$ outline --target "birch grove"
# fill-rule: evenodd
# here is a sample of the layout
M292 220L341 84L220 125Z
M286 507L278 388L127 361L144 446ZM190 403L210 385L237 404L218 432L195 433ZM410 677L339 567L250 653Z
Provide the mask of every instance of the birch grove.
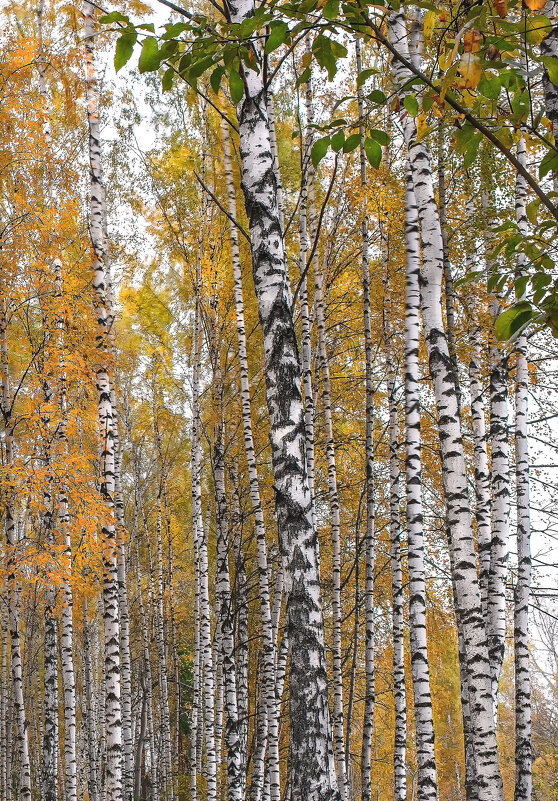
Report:
M0 109L0 486L4 536L0 549L0 801L547 801L555 791L556 646L556 396L558 316L556 257L558 29L555 4L534 0L453 6L445 2L383 5L314 0L254 4L251 0L115 3L8 2L1 8Z

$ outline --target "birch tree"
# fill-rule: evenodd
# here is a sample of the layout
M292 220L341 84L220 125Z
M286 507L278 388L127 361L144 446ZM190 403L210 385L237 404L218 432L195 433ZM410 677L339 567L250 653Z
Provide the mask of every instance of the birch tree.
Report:
M109 514L113 514L115 487L114 425L111 400L111 385L108 366L109 354L105 263L106 245L104 233L104 219L106 215L105 198L101 162L101 149L94 53L95 28L93 6L86 0L83 7L85 26L85 55L87 110L89 131L90 189L90 232L94 257L93 268L93 286L95 310L97 321L97 355L99 361L96 372L101 458L101 470L100 493ZM103 592L104 614L104 664L106 687L107 762L107 797L117 801L122 793L122 729L120 695L120 632L118 608L116 530L114 524L108 523L101 529L104 569Z
M409 157L421 226L423 257L421 308L437 407L450 549L455 584L457 620L463 631L475 745L475 757L479 787L487 798L497 801L501 794L501 781L494 721L487 699L492 696L490 667L482 616L470 511L468 505L467 481L456 386L456 377L451 365L441 310L441 286L443 270L443 250L440 224L434 196L429 154L424 142L415 142L416 126L412 117L407 116L402 121ZM390 41L395 49L407 58L409 54L404 13L394 11L389 18ZM394 61L394 77L399 88L411 77L409 69Z

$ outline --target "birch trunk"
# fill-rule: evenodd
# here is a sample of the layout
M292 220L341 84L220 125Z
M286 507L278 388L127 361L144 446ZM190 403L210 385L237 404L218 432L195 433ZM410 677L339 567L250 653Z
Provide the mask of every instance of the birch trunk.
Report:
M159 801L159 786L156 763L155 735L153 721L153 685L150 656L148 626L144 606L141 586L140 563L138 543L136 538L136 577L141 629L142 633L143 667L142 685L144 691L151 771L151 798L155 801Z
M233 514L231 520L235 568L234 573L234 589L232 593L233 613L236 625L234 651L236 667L236 688L241 768L241 794L245 799L247 784L247 755L250 711L249 676L249 644L248 593L249 589L243 543L243 531L240 492L237 467L232 464L230 471L233 487Z
M62 653L62 674L64 701L64 744L65 788L67 801L77 801L77 765L76 742L76 702L75 673L73 651L73 594L71 581L72 559L70 522L67 489L63 485L58 498L59 522L64 544L64 571L61 643ZM63 443L65 452L68 453L67 431L67 401L65 363L61 366L61 385L59 403L61 414L61 421L59 437ZM63 293L61 262L56 262L56 292L61 305ZM61 314L58 319L60 353L64 355L64 320Z
M201 770L201 749L198 745L202 723L201 696L201 666L200 643L200 588L198 542L194 532L194 541L193 545L194 555L195 586L194 609L194 652L193 675L192 705L190 729L190 787L191 801L198 801L198 770Z
M306 84L306 105L307 123L302 160L301 188L299 216L299 268L301 277L300 296L302 382L304 398L305 445L307 480L311 497L313 522L315 526L315 437L314 426L315 408L312 375L312 345L307 273L307 261L310 251L310 232L311 228L309 194L309 185L312 179L313 166L311 161L312 133L310 126L312 118L312 87L311 76Z
M444 147L444 127L442 121L438 127L438 199L443 255L443 269L445 296L446 324L448 349L456 377L456 392L459 405L461 404L455 332L455 302L452 271L449 256L447 221L446 192L445 158ZM422 54L422 26L419 21L415 19L412 24L414 33L420 28L420 45L413 48L413 57L420 64L420 58Z
M201 486L201 453L200 430L201 426L199 388L200 374L200 323L201 261L202 230L200 237L200 249L196 273L195 298L194 348L193 361L192 466L193 525L195 541L197 542L199 562L200 600L200 636L201 672L203 671L203 713L205 733L207 797L208 801L217 801L217 774L215 728L215 685L212 648L208 569L207 532L203 524Z
M57 651L57 631L55 613L55 606L56 598L54 588L50 587L46 591L45 604L44 661L44 727L42 743L42 765L41 786L43 801L58 801L58 728L57 724L58 710L58 674Z
M316 262L315 279L315 308L318 333L318 347L322 377L322 394L326 439L326 454L328 474L328 487L331 521L332 570L333 684L333 739L339 791L343 800L348 798L347 773L344 733L343 677L342 666L342 618L341 595L341 529L335 448L331 402L331 386L326 337L326 321L323 272Z
M164 797L173 798L171 772L172 766L170 720L168 688L167 656L165 643L164 620L164 575L162 537L162 487L160 487L157 499L157 517L156 532L157 536L156 611L156 633L159 668L159 688L161 727L161 749L162 753L160 763L160 791ZM164 481L161 467L160 482Z
M508 420L508 394L507 383L508 375L507 354L492 335L489 350L489 376L490 420L489 435L491 462L490 481L491 498L490 503L491 527L487 603L487 621L489 654L491 666L494 717L497 721L499 680L504 656L506 627L506 601L505 592L507 573L510 510ZM483 210L488 220L484 233L487 270L487 279L493 272L490 252L495 236L490 227L490 220L493 215L492 200L486 191L483 195ZM494 323L502 310L499 297L495 294L490 297L489 310Z
M543 76L543 86L546 117L550 120L552 133L555 145L558 141L558 88L550 78L547 70L545 68ZM551 31L543 40L540 47L541 55L550 58L558 58L558 27L556 20L557 5L556 0L549 0L543 11L553 22ZM554 191L558 191L558 171L554 171Z
M6 568L6 578L9 612L9 628L11 648L11 672L13 707L16 725L16 732L19 760L19 793L21 801L31 801L31 775L29 749L28 725L25 708L23 686L23 673L20 632L20 615L21 589L17 574L17 537L13 490L8 486L5 491L4 508L7 553ZM2 384L2 412L4 423L4 445L6 465L11 468L14 459L13 448L12 397L10 382L8 340L7 335L7 314L3 290L0 294L1 301L0 314L0 336Z
M103 228L103 222L106 215L101 163L100 133L94 55L95 28L93 6L84 0L85 38L86 92L89 136L90 182L90 231L94 257L93 270L94 305L97 324L97 358L96 379L99 427L101 442L100 492L108 515L112 516L114 509L115 481L114 426L111 399L111 386L108 368L109 353L105 267L106 246ZM120 801L122 794L122 729L120 691L120 634L117 579L117 547L115 526L109 521L102 526L103 567L104 668L106 687L106 785L107 801Z
M491 533L490 510L490 475L487 448L487 442L482 375L481 367L482 361L480 327L474 320L471 335L472 351L469 366L472 426L474 455L477 536L479 559L479 578L483 616L486 621L488 617L488 587L490 571L490 545ZM475 317L477 312L473 310Z
M9 765L8 724L10 708L10 695L8 681L9 672L8 661L8 636L9 626L7 606L4 602L1 607L0 615L1 619L2 651L2 664L0 706L0 791L7 801L11 801L11 784L8 779L11 774L11 766ZM3 589L6 590L6 583L3 581Z
M404 650L404 626L403 613L404 601L401 545L400 502L399 488L400 482L398 405L395 378L395 372L390 344L392 332L384 319L384 332L386 353L387 392L388 398L389 420L390 528L390 546L392 601L393 676L393 685L395 716L394 745L394 801L406 801L407 795L406 768L406 741L407 729ZM386 280L386 296L389 296L389 287Z
M223 403L221 372L218 361L220 357L218 349L213 350L215 382L219 397L216 404L220 418L215 427L213 457L217 528L217 562L216 595L218 599L218 610L224 691L225 729L225 739L227 754L227 784L229 801L243 801L243 766L237 696L237 679L235 657L234 626L229 568L229 524L225 483Z
M497 715L498 701L498 687L505 649L506 623L506 588L509 532L510 492L507 385L507 357L497 345L493 344L490 348L491 369L490 374L490 432L491 454L491 521L490 570L488 586L488 637L489 653L492 675L492 689L495 720ZM498 300L494 298L491 303L491 311L494 321L499 314L501 308Z
M276 648L271 616L269 580L269 571L265 533L265 524L260 494L259 481L252 429L251 399L244 314L244 304L240 253L236 226L231 223L230 230L235 299L235 307L240 374L243 431L250 489L250 497L254 518L258 560L258 578L263 647L263 666L262 689L266 713L267 765L271 801L279 801L280 794L278 719L275 697L275 670ZM223 122L224 161L230 212L231 218L236 219L236 196L232 170L229 133L227 124Z
M531 569L530 540L529 461L528 433L527 435L529 378L527 355L527 337L522 333L515 344L516 364L515 425L517 530L517 577L514 594L514 654L515 676L515 731L516 743L515 752L516 766L515 801L530 801L532 794L532 768L533 759L531 737L531 687L529 661L529 612ZM516 178L516 218L520 234L528 236L528 223L526 211L527 186L524 178L518 174ZM525 140L522 135L517 148L517 159L526 167L526 149ZM525 266L525 255L521 254L518 261L518 274L522 273Z
M373 348L371 316L369 255L369 230L368 219L365 213L362 223L363 316L364 320L366 421L366 444L365 448L366 462L366 530L364 542L365 556L365 588L364 595L365 617L365 690L363 724L361 762L361 787L362 801L372 801L371 773L372 739L374 726L375 682L374 644L375 636L374 603L375 539L374 453L374 405ZM366 169L366 157L364 149L364 105L361 87L357 91L359 116L361 185L365 189L367 180ZM362 72L360 40L357 36L355 41L357 72Z
M201 454L200 433L201 421L200 398L201 343L200 335L201 319L201 264L205 218L205 195L202 195L202 211L194 285L194 316L192 370L192 400L191 459L193 542L195 559L196 583L196 600L197 624L195 634L195 648L193 714L193 722L195 713L195 726L192 730L192 750L191 785L192 801L198 797L198 774L201 774L202 760L204 710L203 701L203 687L204 655L202 651L202 618L204 606L201 568L203 529L201 484ZM211 801L216 798L214 724L212 720L208 755L210 759L209 768L208 797Z
M321 602L316 534L312 513L312 500L308 484L305 455L304 414L301 393L301 365L298 351L281 225L277 205L277 190L270 139L270 128L262 73L247 69L244 74L245 97L238 110L243 189L251 237L254 281L264 342L267 399L270 421L276 507L281 547L286 562L288 631L291 650L290 688L291 748L290 772L293 801L324 801L338 797L329 721L323 616ZM240 0L231 6L231 21L239 23L253 15L252 0Z
M410 640L417 748L418 776L417 801L436 801L437 787L434 728L427 644L424 552L421 455L420 388L419 344L420 340L420 248L419 223L412 176L408 168L406 176L406 305L405 328L405 390L406 446L405 462L406 480L409 587L409 618Z
M455 375L444 330L441 305L441 288L443 272L443 244L432 179L429 153L424 141L416 142L416 125L413 117L405 114L401 120L407 145L420 221L423 256L421 306L431 374L433 381L440 435L444 489L450 545L455 582L457 622L463 631L470 696L478 783L484 801L501 801L502 787L495 728L491 705L491 672L477 576L476 558L468 496L467 480ZM409 53L404 13L398 12L389 16L389 35L393 46L407 58ZM394 60L393 67L396 82L401 88L411 77L410 71Z
M89 798L93 801L99 801L98 780L97 728L94 701L94 682L91 643L87 604L84 599L83 608L83 674L85 694L85 717L87 744L87 784Z
M64 546L63 559L62 660L62 674L64 694L65 741L64 778L63 788L67 801L77 801L76 748L75 744L76 718L75 680L73 660L73 600L71 582L71 546L67 491L63 484L58 496L59 524ZM54 742L57 730L55 723L58 713L57 685L58 679L56 646L57 640L55 613L55 593L52 587L47 590L45 617L45 731L50 731L43 746L44 759L43 787L45 801L57 796L57 772L56 755L60 744ZM56 324L59 361L59 392L58 403L60 414L57 439L61 442L63 453L68 454L67 431L67 393L65 359L62 265L60 259L53 261L55 293L58 309ZM46 76L46 62L44 58L43 21L44 5L43 0L39 0L37 11L37 22L39 49L38 69L39 81L39 90L45 110L44 133L46 143L50 151L52 145L52 137ZM52 519L54 499L49 495L46 503L48 519ZM46 409L54 391L47 378L45 385L48 396L45 400ZM53 204L55 199L52 185L49 180L48 193Z

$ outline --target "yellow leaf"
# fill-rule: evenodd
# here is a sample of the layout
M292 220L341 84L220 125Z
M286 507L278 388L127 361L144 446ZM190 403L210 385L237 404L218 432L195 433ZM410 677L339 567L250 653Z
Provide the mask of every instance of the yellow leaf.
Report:
M461 57L459 65L459 71L463 81L462 85L464 89L475 89L478 85L482 76L482 66L479 57L475 54L471 52L464 52Z
M452 51L448 49L441 53L439 60L439 66L442 71L446 71L451 65L453 61L453 55Z
M431 10L426 13L424 19L424 35L425 39L429 39L433 34L436 23L438 17L437 12Z

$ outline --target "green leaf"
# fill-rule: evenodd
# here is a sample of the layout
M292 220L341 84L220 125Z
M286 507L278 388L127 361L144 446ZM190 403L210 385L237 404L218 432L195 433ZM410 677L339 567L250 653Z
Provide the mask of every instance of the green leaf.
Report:
M115 71L117 72L128 62L132 55L134 46L137 39L137 35L135 31L122 34L118 39L116 43L114 62Z
M316 168L319 163L325 156L328 150L331 143L331 140L329 136L327 136L317 140L312 147L311 153L311 157L314 168L315 166Z
M165 40L174 38L178 36L190 27L187 23L168 23L165 25L166 33L161 37Z
M544 157L541 162L539 166L539 178L543 178L551 171L558 171L558 154L555 150L550 150Z
M265 45L265 52L269 54L285 43L289 35L289 29L286 22L279 20L274 20L271 24L271 31Z
M513 147L513 138L512 133L509 127L503 125L497 133L497 136L504 146L510 149Z
M212 66L214 62L212 56L208 56L193 63L190 68L189 73L189 78L193 80L197 80L202 75Z
M456 131L454 136L456 149L458 153L464 153L468 143L475 132L474 127L468 123L466 123Z
M419 108L418 101L415 95L409 95L404 98L403 104L408 113L413 117L417 117Z
M357 78L357 88L359 88L373 75L378 73L378 70L375 68L369 68L361 71Z
M339 0L328 0L324 8L322 13L324 18L332 21L338 18L339 12Z
M138 24L136 27L137 29L146 30L152 33L155 33L155 27L153 23L144 23L142 24Z
M215 94L219 93L222 77L225 72L225 68L221 65L213 71L210 77L210 83L213 90Z
M487 283L487 290L490 294L493 292L499 279L499 275L497 274L493 274L489 276Z
M374 139L367 137L364 142L364 148L368 161L374 168L378 169L382 159L382 148Z
M344 145L345 141L345 136L344 131L341 130L334 134L331 140L331 146L334 152L339 152Z
M385 132L381 130L377 129L370 129L370 136L382 146L388 146L390 139L389 135Z
M124 15L117 11L113 11L108 14L103 16L99 18L99 22L105 24L109 24L113 22L125 22L129 24L130 20L129 17Z
M337 72L337 60L347 55L347 50L344 46L333 40L323 35L318 35L314 41L312 48L315 57L321 67L327 70L330 82Z
M163 92L169 91L172 89L173 81L175 73L174 69L170 66L165 72L162 79L162 86Z
M537 225L537 216L541 201L539 198L536 198L527 204L526 210L526 214L529 221L532 225Z
M301 85L308 82L311 75L310 67L306 67L296 81L295 88L297 88Z
M501 90L501 82L498 76L485 72L480 80L478 88L479 92L485 97L492 100L497 100Z
M185 53L180 60L178 69L182 77L183 77L190 65L192 60L192 57L190 53Z
M356 149L360 142L360 134L356 133L358 134L353 134L347 138L344 144L343 149L343 153L349 153Z
M176 52L178 48L178 42L175 40L164 41L159 51L159 57L160 63L172 57Z
M378 89L374 89L367 95L367 99L374 103L378 105L382 105L386 104L387 100L386 95L382 91Z
M500 315L495 322L495 331L497 338L501 341L508 340L515 333L532 319L535 313L530 303L526 301L520 301Z
M527 284L529 280L528 276L520 276L515 282L515 291L516 297L519 301L525 295Z
M477 157L478 151L482 137L480 133L473 135L469 141L466 147L464 155L463 164L464 169L468 169L473 163Z
M138 65L140 73L144 73L154 71L158 69L160 64L160 60L157 40L152 37L148 37L143 41L142 50L140 56Z
M240 103L244 95L244 83L238 71L232 68L229 73L229 83L232 101L237 105Z
M545 67L551 82L558 87L558 59L550 56L542 57L542 61Z

